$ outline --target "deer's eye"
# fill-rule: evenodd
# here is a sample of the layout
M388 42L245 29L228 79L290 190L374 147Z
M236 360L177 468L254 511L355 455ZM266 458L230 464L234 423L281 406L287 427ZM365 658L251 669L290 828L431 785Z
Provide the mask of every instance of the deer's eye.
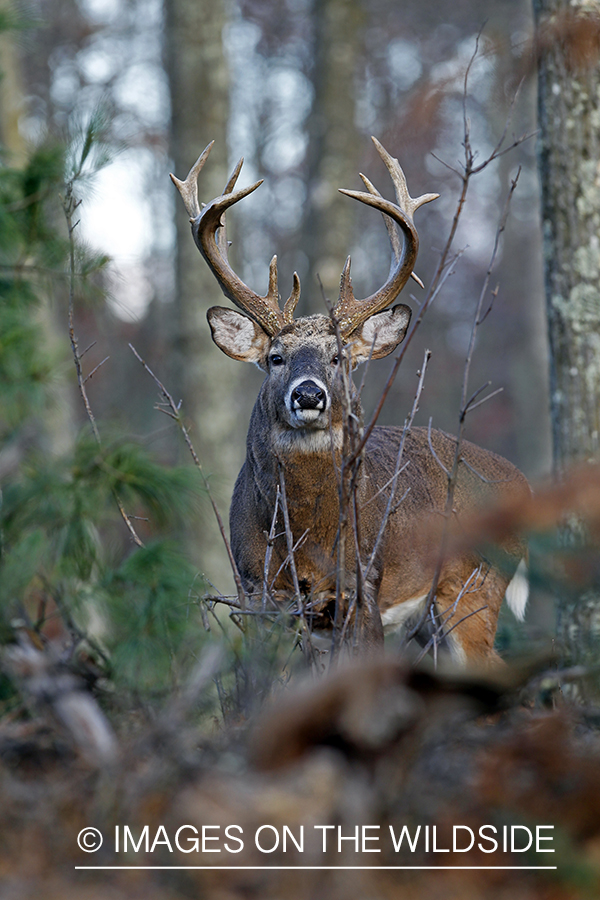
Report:
M278 354L273 354L270 358L270 364L274 366L280 366L284 364L284 360L282 356Z
M340 360L339 355L336 355L332 358L331 363L333 366L337 366L338 365Z

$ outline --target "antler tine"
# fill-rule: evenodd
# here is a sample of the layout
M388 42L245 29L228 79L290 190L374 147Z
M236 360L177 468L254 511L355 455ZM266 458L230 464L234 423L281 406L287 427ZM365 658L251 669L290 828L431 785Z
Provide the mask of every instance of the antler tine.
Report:
M262 184L262 180L241 190L233 191L243 164L243 157L238 163L228 181L222 194L201 208L198 198L197 177L212 147L212 142L205 150L183 182L171 175L173 181L180 193L191 219L193 237L197 246L216 278L224 294L239 308L254 320L271 336L277 334L286 323L292 320L300 292L299 278L295 272L292 292L282 312L279 306L277 275L277 256L271 260L269 274L269 286L265 296L258 295L247 286L231 268L228 261L224 217L227 209L254 191Z
M228 252L230 244L227 239L226 234L226 230L225 213L223 213L221 220L221 226L217 229L216 236L216 241L220 252L224 259L228 261ZM232 172L221 195L224 196L232 192L241 171L244 161L244 157L241 157L238 161Z
M176 178L174 174L170 173L170 178L179 191L190 219L195 219L200 213L200 205L198 195L198 186L197 182L199 174L207 159L214 143L214 140L209 143L190 170L186 179L182 181Z
M390 273L393 269L395 264L400 258L402 245L400 240L398 230L395 228L393 220L388 216L382 213L382 217L387 231L391 246L392 252L392 257L390 267ZM381 197L380 193L367 176L360 172L359 174L367 189L372 194ZM424 284L417 274L413 270L409 276L418 283L421 288L424 288ZM431 195L431 199L435 199L438 195Z
M368 318L389 306L396 298L412 273L418 250L418 235L413 223L414 212L423 204L437 198L438 194L426 194L414 199L409 194L404 174L397 160L393 158L374 137L375 145L391 176L395 189L397 204L387 201L365 176L361 175L368 193L339 189L342 193L379 210L383 215L392 248L392 264L387 281L378 291L365 299L358 301L354 296L350 275L350 256L347 260L341 278L339 299L334 310L334 316L338 320L343 337L347 337ZM397 224L403 232L404 240L402 247L393 223Z
M247 286L231 268L225 255L219 248L216 236L217 230L223 227L223 215L227 209L254 191L262 184L262 180L246 188L232 193L224 194L210 202L192 224L192 233L199 249L217 279L223 292L234 304L258 323L269 334L273 336L279 332L284 324L283 316L278 303L276 257L271 260L269 275L269 287L266 296L260 296Z
M392 253L391 268L396 260L400 258L402 246L398 232L389 216L382 215L391 245ZM358 174L369 192L375 196L382 197L381 193L378 190L368 178L362 172Z
M285 323L289 324L293 321L294 313L300 297L301 289L300 279L296 271L293 272L293 286L290 295L286 301L284 306L284 310L283 314Z
M408 191L405 175L397 159L392 157L379 141L372 135L372 140L389 173L394 185L398 206L409 216L411 220L414 218L414 212L421 206L436 199L440 196L439 193L430 193L424 194L416 198L412 198Z

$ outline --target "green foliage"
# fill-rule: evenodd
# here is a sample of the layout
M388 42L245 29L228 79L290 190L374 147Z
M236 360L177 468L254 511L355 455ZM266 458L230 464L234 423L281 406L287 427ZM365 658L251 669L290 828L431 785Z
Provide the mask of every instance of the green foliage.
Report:
M72 122L68 140L68 148L66 162L66 170L68 182L77 182L78 188L82 190L82 184L87 186L99 170L109 164L118 150L109 139L111 119L110 104L106 101L97 106L84 121Z
M142 448L123 439L99 447L85 431L79 438L72 454L65 458L30 457L22 467L21 477L5 487L1 516L4 566L10 568L10 556L14 557L19 580L27 577L25 572L42 574L46 582L64 578L91 579L95 566L104 565L106 552L100 535L102 529L113 528L120 517L114 499L115 491L133 514L150 515L163 527L176 527L181 516L192 514L198 498L198 475L192 468L167 468L153 461ZM0 597L5 605L9 602L10 578L0 585Z
M50 374L52 361L44 343L42 330L37 311L43 300L42 276L45 271L55 269L61 265L65 257L67 246L64 238L51 223L47 208L48 196L57 193L62 182L63 152L56 146L37 150L22 171L0 166L0 384L0 440L11 438L28 416L39 414L48 399L46 387Z
M196 572L175 544L163 541L138 549L126 559L118 569L106 573L103 585L110 624L106 640L110 650L114 675L118 684L138 693L144 692L160 696L172 689L186 675L197 658L203 637L197 612L190 602L189 596Z
M178 517L189 518L197 507L200 481L199 472L189 467L166 467L155 462L139 444L110 433L104 428L103 442L100 447L86 431L81 435L74 449L72 474L75 482L85 484L85 489L95 496L92 501L95 505L107 491L116 491L125 505L135 507L140 504L161 528L177 522Z
M28 417L39 415L50 402L51 373L57 362L44 339L39 309L54 294L64 301L68 288L67 278L69 246L60 201L65 192L89 184L96 171L111 159L107 143L103 136L106 131L106 111L98 110L85 123L74 126L67 146L52 141L35 149L22 169L0 164L0 384L0 440L4 441L15 436L18 429ZM106 256L89 250L81 243L75 243L76 270L75 293L78 301L84 298L98 298L98 288L94 277L103 270L109 260ZM69 350L65 340L64 353Z
M0 165L0 472L2 447L11 449L19 464L7 466L0 496L0 649L26 631L37 644L58 637L76 668L82 658L92 658L108 691L122 703L129 698L158 699L188 676L206 634L196 605L190 610L190 589L199 578L185 551L184 531L196 527L202 481L195 467L167 467L153 458L142 445L100 422L100 444L88 426L76 437L69 452L54 453L45 425L57 368L44 331L42 312L53 295L64 308L71 289L75 296L75 311L107 259L70 242L60 202L109 160L104 113L99 112L77 128L67 148L54 144L36 149L22 170ZM17 690L3 675L0 684L0 711L14 705ZM146 546L135 546L119 510L126 510ZM66 316L61 360L69 359L69 337ZM74 283L68 281L71 251L75 261Z
M116 530L126 534L115 500L115 492L133 515L148 517L170 533L193 521L199 498L199 476L193 468L167 468L152 460L142 448L123 439L99 447L85 432L78 441L72 454L63 458L32 457L23 465L20 477L5 487L0 518L2 537L0 561L0 634L10 635L10 625L15 619L43 632L48 610L55 616L57 606L67 625L74 623L81 634L95 636L108 654L107 674L137 693L147 690L160 694L188 669L199 646L199 615L189 616L188 595L197 572L171 539L158 539L132 552L114 539ZM154 530L149 522L145 530Z

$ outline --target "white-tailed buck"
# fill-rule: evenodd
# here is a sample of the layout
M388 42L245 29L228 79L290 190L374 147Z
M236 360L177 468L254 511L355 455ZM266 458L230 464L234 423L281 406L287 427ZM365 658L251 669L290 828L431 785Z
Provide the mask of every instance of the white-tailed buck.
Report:
M268 584L270 596L289 597L299 590L306 609L312 610L319 628L333 621L332 605L339 587L338 541L340 514L339 470L343 445L344 383L341 370L345 356L351 369L366 361L390 355L405 337L412 312L406 305L390 307L411 275L418 251L418 236L412 219L416 208L438 196L434 193L411 199L400 164L375 142L395 185L397 203L386 201L364 176L367 192L342 192L382 212L392 244L393 264L385 285L362 301L353 296L349 258L342 274L339 299L332 314L293 318L301 287L294 272L293 289L282 310L279 301L276 256L271 262L267 294L261 297L240 280L229 265L223 216L227 209L256 189L261 183L233 192L241 166L240 161L221 196L200 207L196 180L212 146L206 148L183 183L172 176L190 216L194 240L227 297L244 312L213 306L207 316L216 346L233 359L256 363L266 375L253 410L247 440L247 456L235 485L230 514L231 546L244 588L253 602L264 597L265 557L269 546ZM404 629L420 620L430 591L436 558L425 522L441 520L448 494L448 474L456 449L456 439L442 432L415 427L405 433L401 468L397 462L403 428L375 427L365 446L354 489L360 522L359 561L354 540L346 543L344 566L346 596L357 590L357 569L367 574L356 602L374 611L368 631L371 642L384 631ZM527 551L517 536L502 547L505 563L496 567L473 551L445 562L439 574L431 616L444 623L442 643L457 661L487 661L496 657L493 646L500 606L505 594L514 611L522 617L526 599L526 583L517 568ZM452 511L458 517L509 494L530 492L524 476L507 460L465 441L462 445ZM277 535L269 542L278 491L283 482L287 501L287 534L280 506ZM290 563L290 534L296 546ZM391 492L396 499L388 509Z

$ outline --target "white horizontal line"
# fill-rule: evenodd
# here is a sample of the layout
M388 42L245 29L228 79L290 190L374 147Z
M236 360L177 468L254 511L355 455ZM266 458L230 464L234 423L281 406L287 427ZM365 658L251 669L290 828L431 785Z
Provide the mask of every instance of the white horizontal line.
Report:
M548 865L530 866L345 866L341 865L321 866L236 866L151 866L106 865L108 866L75 866L75 870L212 870L313 870L430 870L434 871L441 870L556 870L557 866Z

